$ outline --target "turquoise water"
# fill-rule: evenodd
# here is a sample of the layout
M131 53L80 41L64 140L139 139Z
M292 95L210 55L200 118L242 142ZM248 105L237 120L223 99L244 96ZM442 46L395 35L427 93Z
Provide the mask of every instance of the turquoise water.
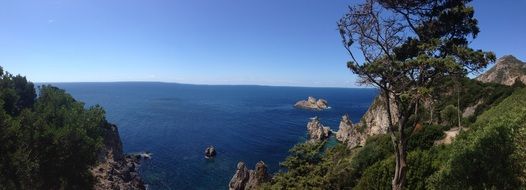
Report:
M59 83L54 85L65 89L77 99L89 105L100 104L105 108L108 120L118 125L125 152L151 151L154 157L141 165L141 174L151 189L227 189L229 181L234 173L237 162L243 160L252 168L261 159L268 165L271 172L280 171L279 162L284 160L290 148L295 144L304 141L306 137L306 124L311 116L319 116L323 124L337 130L340 117L345 113L349 114L353 122L357 122L366 111L378 91L371 89L317 88L250 86L224 86L190 85L167 83ZM328 101L332 109L322 111L312 111L294 109L292 104L308 96L322 97ZM204 158L204 150L209 145L214 145L218 152L217 157L211 161Z

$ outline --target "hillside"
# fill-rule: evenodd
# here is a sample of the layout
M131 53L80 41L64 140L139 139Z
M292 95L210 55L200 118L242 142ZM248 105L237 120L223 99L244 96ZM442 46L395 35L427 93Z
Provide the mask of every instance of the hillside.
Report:
M2 155L0 159L0 190L9 189L146 189L135 169L138 159L123 154L121 141L116 126L107 121L103 108L97 105L86 108L84 103L78 101L63 90L49 85L38 86L38 95L33 83L29 81L24 77L6 72L0 66L0 151Z
M520 80L522 83L526 84L526 63L522 61L511 55L507 55L498 59L495 65L490 69L486 72L476 77L476 80L487 83L497 83L506 85L510 86L514 84L516 80Z
M448 145L440 145L433 143L443 138L444 132L451 128L451 124L423 124L422 128L413 134L408 143L408 158L409 166L405 188L410 189L519 189L526 184L525 172L526 164L523 158L526 154L526 88L520 87L514 88L510 95L506 93L501 101L496 102L483 111L475 113L476 121L465 120L464 124L470 129L462 133ZM391 140L387 134L379 134L368 137L364 146L350 149L345 144L338 144L332 147L325 142L299 144L292 148L290 156L281 164L285 172L276 173L271 182L263 185L262 189L390 189L394 163ZM476 84L481 82L472 81Z

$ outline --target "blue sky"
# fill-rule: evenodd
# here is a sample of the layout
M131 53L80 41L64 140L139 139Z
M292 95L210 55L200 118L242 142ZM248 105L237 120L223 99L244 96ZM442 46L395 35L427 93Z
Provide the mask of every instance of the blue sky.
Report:
M345 66L348 56L342 47L336 28L336 21L346 12L346 5L362 1L337 0L149 0L0 0L0 65L9 72L28 76L30 80L40 82L158 81L203 84L248 84L271 85L351 87L355 86L355 77ZM473 3L482 31L471 47L494 51L499 56L512 54L526 61L526 0L477 1Z

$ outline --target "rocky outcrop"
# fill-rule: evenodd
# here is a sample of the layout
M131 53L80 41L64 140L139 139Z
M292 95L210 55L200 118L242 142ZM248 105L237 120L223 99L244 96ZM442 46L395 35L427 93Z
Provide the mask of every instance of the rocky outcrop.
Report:
M142 155L124 155L122 149L122 143L120 139L117 126L110 124L108 124L102 127L103 139L104 147L98 152L98 163L91 171L97 182L93 188L97 190L118 189L141 190L146 189L144 184L138 173L138 168Z
M310 141L322 141L328 138L331 133L331 131L329 127L326 127L321 124L318 117L314 117L312 118L311 118L307 125L308 136Z
M102 131L103 141L104 146L100 149L97 155L98 155L98 162L103 162L109 159L118 161L123 159L124 155L122 149L122 143L119 134L117 126L116 126L112 124L108 124L102 127Z
M271 176L268 174L266 165L263 161L259 161L256 165L254 170L248 170L246 167L244 162L239 162L237 165L237 169L229 184L229 190L252 190L256 189L263 183L267 182L271 180Z
M118 161L112 160L108 160L104 162L99 164L91 170L92 174L97 180L97 182L94 189L98 190L117 189L142 190L146 189L145 185L140 177L138 173L138 169L140 161L142 158L139 156L126 155L124 158Z
M215 149L214 146L210 146L206 148L205 153L205 158L209 159L215 157L216 155L217 154Z
M497 83L506 85L511 86L517 81L521 81L522 83L526 84L526 63L519 60L511 55L507 55L498 59L495 65L490 69L486 72L476 77L476 80L487 83Z
M319 110L327 109L329 108L328 103L326 100L322 99L317 99L311 96L309 96L307 100L301 100L297 102L294 106L294 107L302 109L306 109Z
M245 187L246 190L249 190L256 189L262 185L260 184L262 184L271 180L271 178L269 174L268 173L266 164L262 161L260 161L256 164L255 169L256 170L250 170L249 173L249 179Z
M346 144L348 148L352 149L359 146L363 146L365 143L367 138L370 136L387 133L388 123L387 110L385 106L385 101L383 96L377 96L367 111L361 119L360 122L353 125L348 116L346 115L342 116L340 123L338 132L336 134L336 139L341 142ZM398 114L395 103L391 103L392 118L395 123L397 122L397 116Z
M366 134L365 133L361 133L359 130L360 125L354 126L353 125L351 121L348 117L348 115L343 115L339 125L339 129L336 134L336 139L341 142L347 144L347 147L351 149L364 144L366 137L365 139Z
M370 136L378 134L383 134L387 133L388 122L388 118L387 111L385 104L385 98L382 96L377 96L367 111L361 119L361 125L363 125L365 133ZM398 114L396 105L393 101L390 104L391 111L391 115L393 120L393 124L397 122Z

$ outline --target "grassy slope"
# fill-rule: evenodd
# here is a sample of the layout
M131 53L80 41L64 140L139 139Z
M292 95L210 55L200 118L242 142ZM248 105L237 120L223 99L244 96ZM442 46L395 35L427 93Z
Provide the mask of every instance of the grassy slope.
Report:
M444 152L448 155L439 167L440 169L429 179L428 188L437 189L447 189L451 188L464 189L484 189L488 188L507 189L514 189L524 184L522 179L524 162L524 127L526 127L526 89L520 89L497 105L486 111L478 117L471 130L460 137Z

